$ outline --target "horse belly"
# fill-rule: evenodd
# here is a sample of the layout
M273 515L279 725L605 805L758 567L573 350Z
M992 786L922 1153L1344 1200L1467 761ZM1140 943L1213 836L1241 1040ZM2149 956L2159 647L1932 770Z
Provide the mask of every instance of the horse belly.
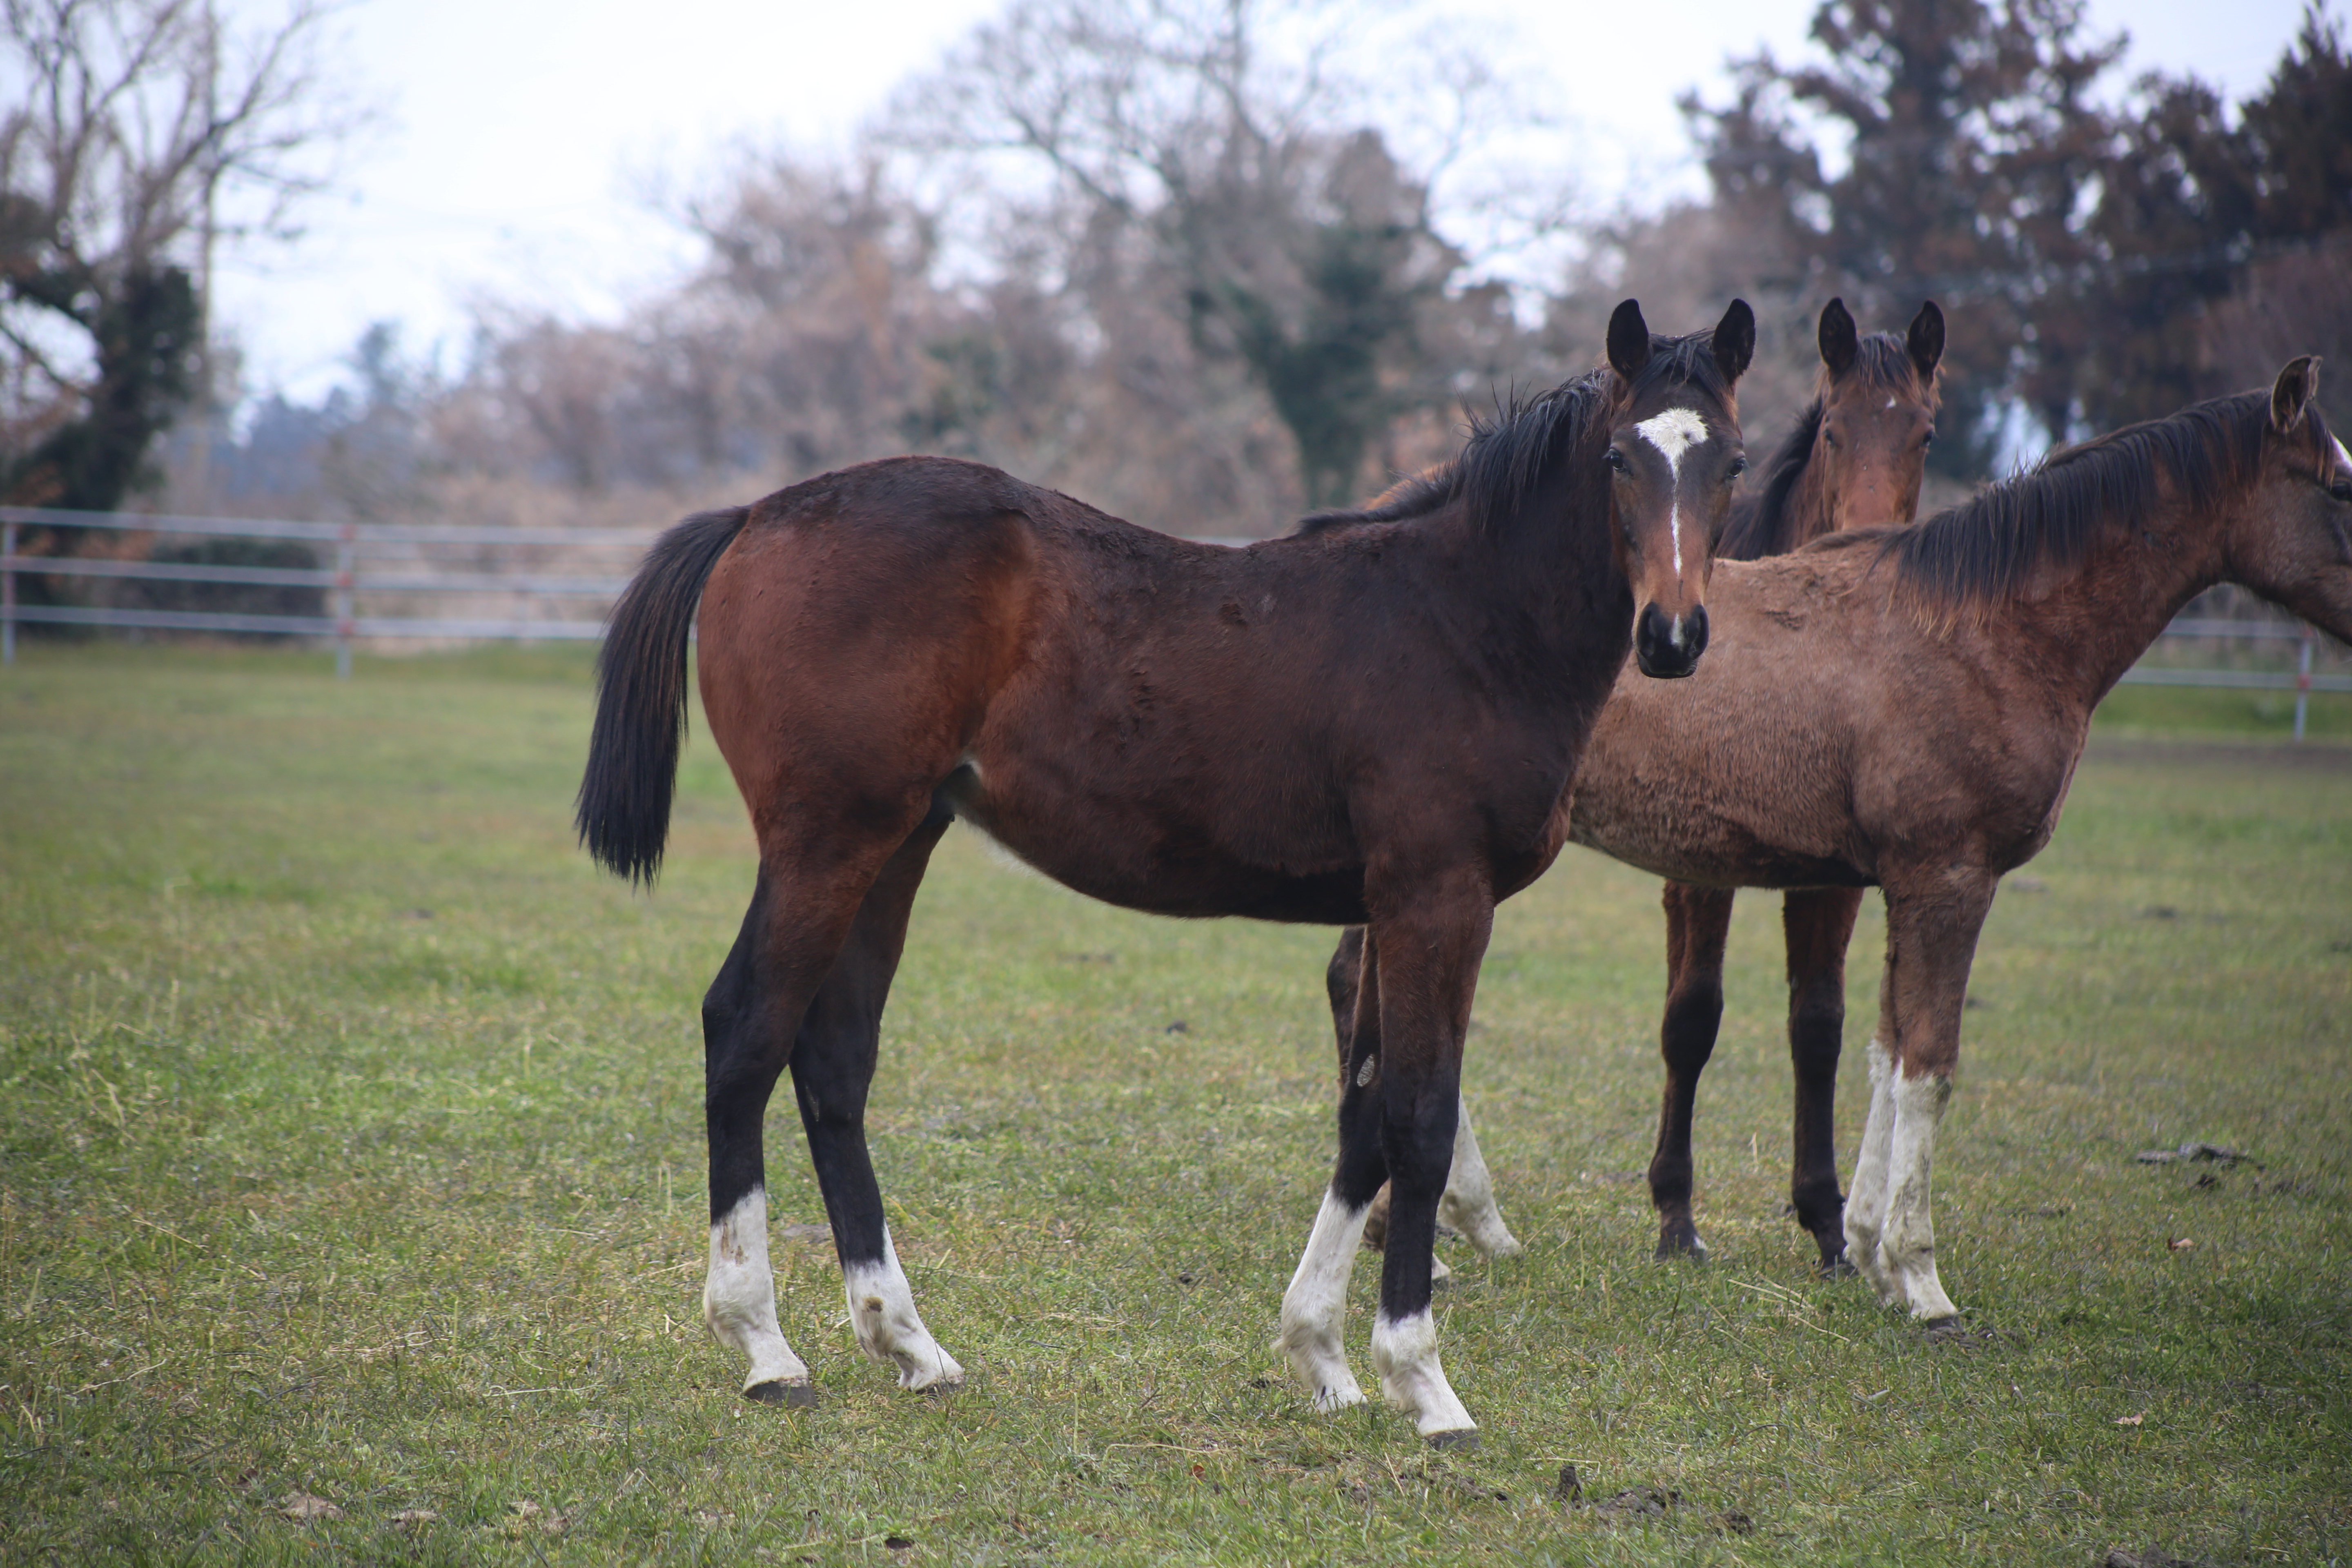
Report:
M1701 731L1675 737L1621 697L1612 697L1577 777L1569 821L1571 841L1662 877L1703 886L1774 888L1874 885L1875 879L1856 855L1837 784L1817 758L1794 759Z
M961 771L944 793L959 817L1024 865L1081 894L1124 908L1175 917L1237 916L1288 922L1354 925L1365 920L1361 858L1329 831L1304 824L1292 837L1290 853L1278 859L1228 842L1189 813L1150 810L1139 801L1122 808L1101 800L1060 799L1050 787L1008 791L989 787L982 767Z

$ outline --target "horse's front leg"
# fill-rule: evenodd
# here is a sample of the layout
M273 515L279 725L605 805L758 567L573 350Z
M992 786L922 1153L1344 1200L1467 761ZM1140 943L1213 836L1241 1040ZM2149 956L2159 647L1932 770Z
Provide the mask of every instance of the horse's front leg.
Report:
M1516 1257L1525 1251L1499 1213L1490 1173L1483 1159L1465 1099L1460 1101L1454 1157L1439 1211L1440 1221L1467 1237L1485 1257ZM1344 1088L1350 1055L1365 946L1364 928L1349 927L1343 933L1327 967L1327 989L1332 1009ZM1368 1211L1363 1234L1364 1244L1378 1251L1385 1247L1389 1205L1389 1193L1384 1185ZM1433 1280L1442 1283L1451 1276L1442 1258L1433 1262Z
M1381 1300L1371 1336L1372 1357L1387 1403L1412 1415L1422 1436L1445 1447L1475 1442L1475 1426L1444 1377L1436 1347L1431 1279L1437 1211L1454 1161L1462 1051L1481 960L1491 927L1492 903L1484 881L1465 876L1441 882L1373 923L1372 939L1379 976L1381 1054L1373 1069L1382 1090L1381 1139L1392 1192L1389 1237L1383 1258Z
M1960 1018L1976 942L1991 901L1993 880L1964 868L1887 880L1888 948L1879 1038L1872 1042L1873 1101L1845 1226L1848 1254L1887 1304L1906 1307L1916 1319L1933 1322L1958 1313L1939 1282L1929 1190L1937 1129L1949 1101L1958 1053Z
M1844 1014L1844 960L1863 896L1859 889L1832 888L1792 891L1786 895L1783 910L1790 995L1789 1035L1794 1079L1791 1203L1801 1225L1815 1237L1824 1275L1853 1271L1845 1259L1843 1194L1839 1192L1834 1143L1834 1101Z

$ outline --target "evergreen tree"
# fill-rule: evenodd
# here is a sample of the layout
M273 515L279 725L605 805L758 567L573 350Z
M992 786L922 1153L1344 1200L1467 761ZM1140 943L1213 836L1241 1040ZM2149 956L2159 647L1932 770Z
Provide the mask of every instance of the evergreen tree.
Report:
M2111 133L2086 90L2121 53L2123 39L2087 39L2076 0L1824 0L1810 29L1825 58L1790 68L1766 52L1734 63L1737 97L1722 110L1685 100L1718 201L1792 277L1769 280L1844 297L1863 319L1898 319L1932 296L1955 318L1936 466L1964 478L1982 474L1999 442L2000 407L2021 366L2068 351L2038 343L2034 307L2053 271L2082 259L2072 219ZM1823 155L1842 145L1842 168Z

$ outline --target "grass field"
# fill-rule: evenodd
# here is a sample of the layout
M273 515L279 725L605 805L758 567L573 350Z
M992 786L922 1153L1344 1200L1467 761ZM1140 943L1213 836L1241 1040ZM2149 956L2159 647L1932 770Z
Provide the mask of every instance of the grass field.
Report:
M1433 1455L1388 1411L1314 1416L1268 1350L1277 1303L1328 1174L1331 1064L1319 985L1328 931L1137 918L1081 901L950 832L924 891L887 1026L873 1133L895 1232L930 1327L971 1373L952 1397L909 1396L854 1352L828 1243L778 1235L781 1310L824 1395L814 1412L749 1405L698 1318L705 1227L696 1002L731 939L751 878L740 808L706 740L690 744L669 871L650 900L592 873L566 822L587 725L585 662L572 652L363 663L345 686L314 655L37 645L0 681L0 1552L9 1562L2095 1563L2115 1545L2231 1564L2352 1558L2352 700L2319 700L2300 753L2265 742L2285 721L2228 694L2125 691L2082 769L2056 843L2000 898L1978 959L1961 1077L1937 1174L1943 1276L1978 1334L1937 1342L1805 1267L1811 1246L1781 1214L1788 1139L1775 901L1741 902L1723 1045L1703 1091L1698 1149L1706 1268L1653 1265L1646 1192L1661 970L1655 882L1577 851L1497 918L1465 1082L1524 1258L1490 1266L1448 1243L1457 1285L1440 1299L1445 1365L1486 1436L1472 1455ZM1841 1163L1850 1173L1883 923L1872 900L1854 948ZM771 1120L772 1203L780 1227L822 1218L789 1110ZM2148 1166L2134 1154L2196 1138L2246 1150L2260 1165ZM1360 1376L1377 1269L1366 1259L1349 1329ZM1659 1513L1602 1504L1642 1487L1676 1500Z

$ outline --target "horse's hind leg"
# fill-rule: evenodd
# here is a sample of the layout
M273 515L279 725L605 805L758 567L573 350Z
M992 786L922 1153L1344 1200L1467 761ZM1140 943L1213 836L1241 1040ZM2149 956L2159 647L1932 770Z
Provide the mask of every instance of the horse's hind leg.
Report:
M799 1110L840 1258L851 1322L865 1354L897 1368L901 1386L912 1389L955 1384L964 1376L961 1366L937 1344L921 1321L888 1231L862 1126L866 1103L877 1057L880 1018L903 947L909 911L932 850L953 816L937 806L893 857L866 894L838 961L809 1007L795 1041L791 1066Z
M1790 1198L1800 1224L1815 1237L1824 1275L1846 1270L1843 1195L1839 1190L1835 1159L1833 1111L1844 1012L1844 959L1863 896L1860 889L1825 889L1791 891L1784 900L1784 921L1790 994L1789 1036L1794 1076L1793 1146Z
M714 1336L748 1357L745 1395L767 1403L813 1404L808 1369L780 1333L768 1251L763 1139L764 1110L812 999L829 974L876 873L890 854L888 842L844 845L845 832L822 851L814 847L829 836L813 832L797 853L763 853L759 880L736 942L703 1002L711 1229L703 1315Z
M1704 1260L1709 1251L1696 1231L1692 1212L1693 1175L1691 1137L1697 1082L1715 1047L1722 1009L1722 965L1735 895L1729 890L1668 882L1664 892L1668 943L1668 993L1661 1032L1661 1050L1666 1072L1656 1145L1647 1175L1660 1227L1655 1255L1660 1260L1680 1256Z

